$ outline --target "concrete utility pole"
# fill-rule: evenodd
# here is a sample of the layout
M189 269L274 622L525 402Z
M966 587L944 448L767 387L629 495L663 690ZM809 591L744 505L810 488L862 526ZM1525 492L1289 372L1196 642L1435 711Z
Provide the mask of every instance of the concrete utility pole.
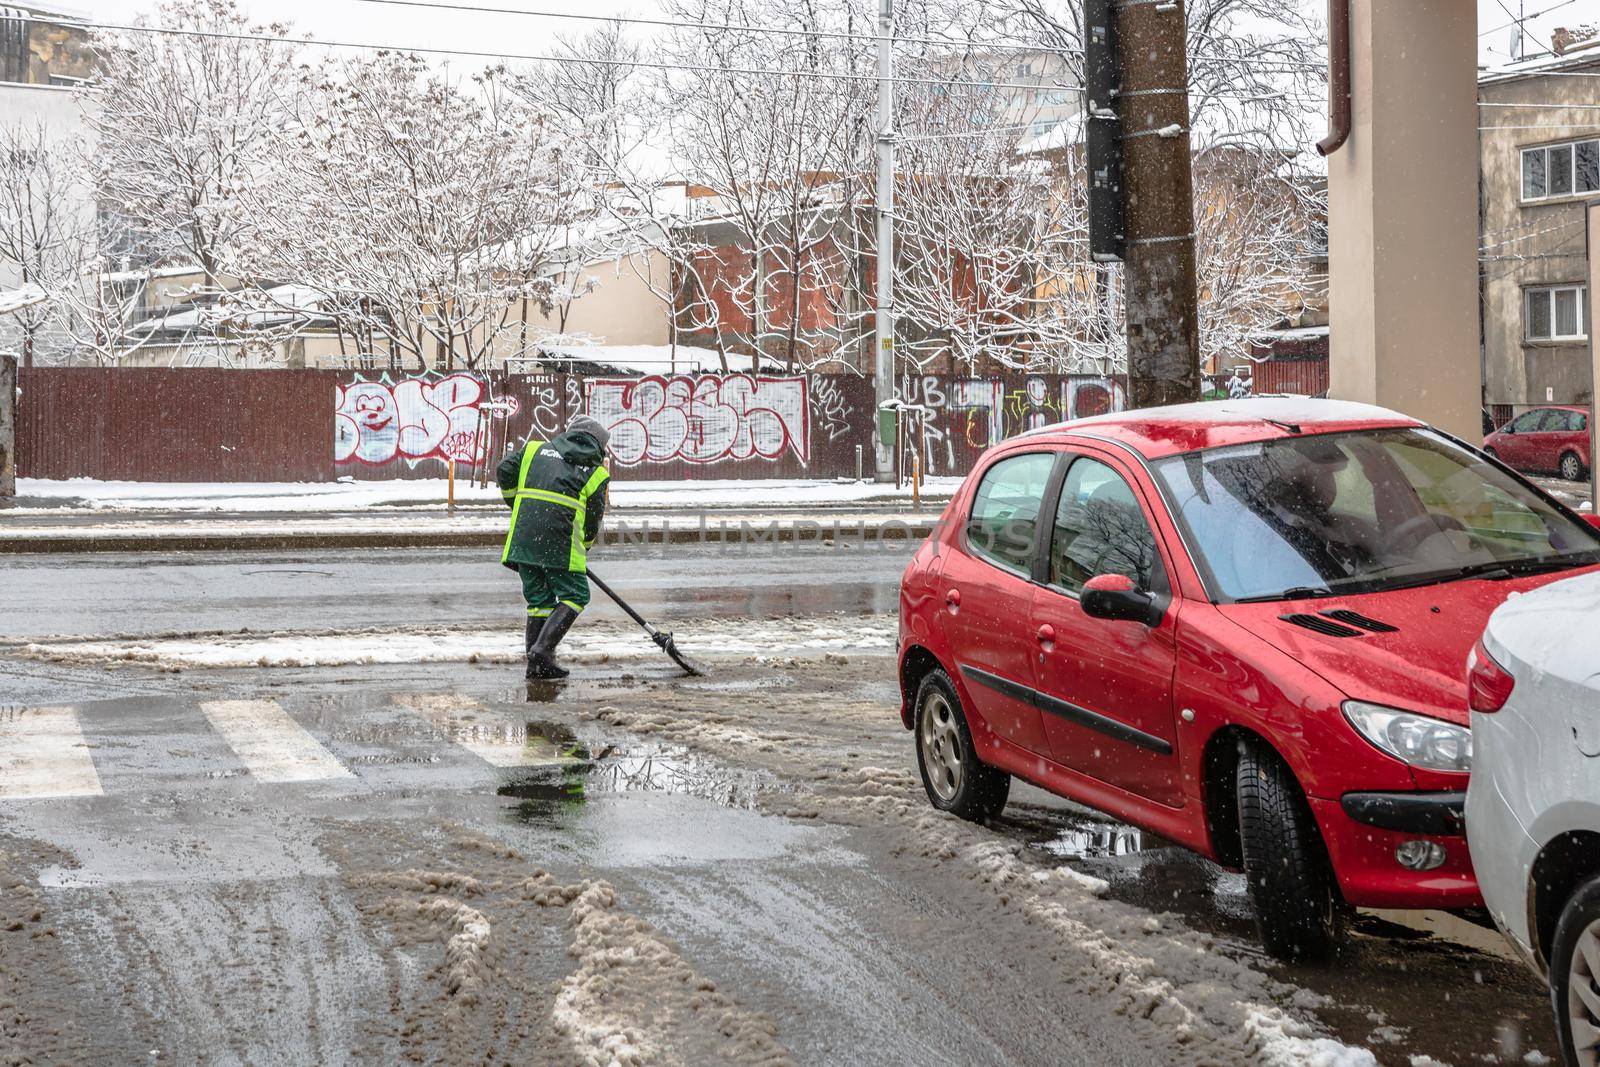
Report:
M1125 211L1125 297L1130 407L1142 407L1194 401L1200 398L1199 342L1186 51L1186 20L1183 0L1119 0L1115 3L1116 45L1121 61L1121 85L1114 102L1121 128Z
M1333 66L1349 65L1350 121L1348 144L1328 155L1330 239L1330 396L1398 409L1469 440L1481 440L1481 376L1477 373L1479 352L1477 19L1475 6L1456 0L1349 0L1348 48L1331 56Z
M15 356L0 353L0 499L15 497L16 489L15 439L16 433L17 362Z
M880 408L895 398L893 280L894 252L893 215L894 174L894 109L893 0L880 0L878 28L878 119L876 207L876 292L874 384L876 405ZM888 482L894 479L894 450L892 444L884 444L881 433L875 433L875 481Z

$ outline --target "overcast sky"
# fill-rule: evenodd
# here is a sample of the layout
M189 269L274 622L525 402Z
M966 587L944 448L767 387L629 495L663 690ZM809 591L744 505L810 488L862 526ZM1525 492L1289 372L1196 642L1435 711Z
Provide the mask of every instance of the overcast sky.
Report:
M397 7L350 0L243 0L244 7L259 21L284 20L317 38L404 47L434 47L535 54L545 50L552 35L580 32L585 24L571 20ZM1511 50L1511 16L1540 14L1526 23L1531 48L1547 48L1552 29L1561 25L1600 23L1600 0L1478 0L1481 63L1505 63ZM489 6L589 14L658 14L656 0L476 0ZM136 13L154 10L154 0L62 0L62 7L87 16L112 21L126 21ZM450 61L459 70L482 64L465 59ZM1324 0L1305 0L1318 11L1325 10ZM860 0L864 9L877 7L868 0Z

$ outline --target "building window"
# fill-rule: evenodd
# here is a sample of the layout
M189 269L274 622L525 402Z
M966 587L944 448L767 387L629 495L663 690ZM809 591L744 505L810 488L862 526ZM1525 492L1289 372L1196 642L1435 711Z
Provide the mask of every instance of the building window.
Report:
M1600 191L1600 141L1588 140L1572 143L1521 150L1522 200L1529 201Z
M1581 340L1586 337L1584 318L1585 286L1559 286L1532 288L1525 291L1525 336L1530 341L1553 340Z
M29 38L29 23L22 18L23 12L0 6L0 82L26 83L29 79L30 61Z

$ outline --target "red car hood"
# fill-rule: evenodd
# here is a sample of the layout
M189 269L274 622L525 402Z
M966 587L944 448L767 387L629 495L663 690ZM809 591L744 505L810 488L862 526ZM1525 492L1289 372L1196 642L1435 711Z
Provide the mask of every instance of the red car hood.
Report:
M1467 657L1483 631L1489 616L1512 592L1525 591L1583 572L1567 570L1552 574L1498 581L1471 579L1401 590L1306 600L1217 606L1226 617L1307 667L1352 698L1418 711L1468 726L1465 676ZM1397 629L1393 632L1361 632L1359 636L1328 636L1281 618L1304 613L1333 623L1322 614L1344 609Z

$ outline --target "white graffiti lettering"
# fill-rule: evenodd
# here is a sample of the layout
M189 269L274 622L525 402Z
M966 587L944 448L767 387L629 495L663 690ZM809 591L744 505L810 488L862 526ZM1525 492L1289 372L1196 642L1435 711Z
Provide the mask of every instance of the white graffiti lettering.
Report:
M810 404L805 377L759 377L732 375L724 377L653 376L640 379L590 379L586 381L586 411L611 430L610 451L619 465L678 460L699 464L756 458L774 460L791 451L804 464L810 461Z
M386 377L379 381L356 381L337 387L335 421L335 463L383 464L398 459L415 462L427 459L473 461L477 448L478 408L485 398L483 382L464 374L452 374L435 380L412 378L393 383Z
M838 380L834 378L816 376L811 379L811 397L821 431L827 435L830 442L850 432L854 409L847 401Z

